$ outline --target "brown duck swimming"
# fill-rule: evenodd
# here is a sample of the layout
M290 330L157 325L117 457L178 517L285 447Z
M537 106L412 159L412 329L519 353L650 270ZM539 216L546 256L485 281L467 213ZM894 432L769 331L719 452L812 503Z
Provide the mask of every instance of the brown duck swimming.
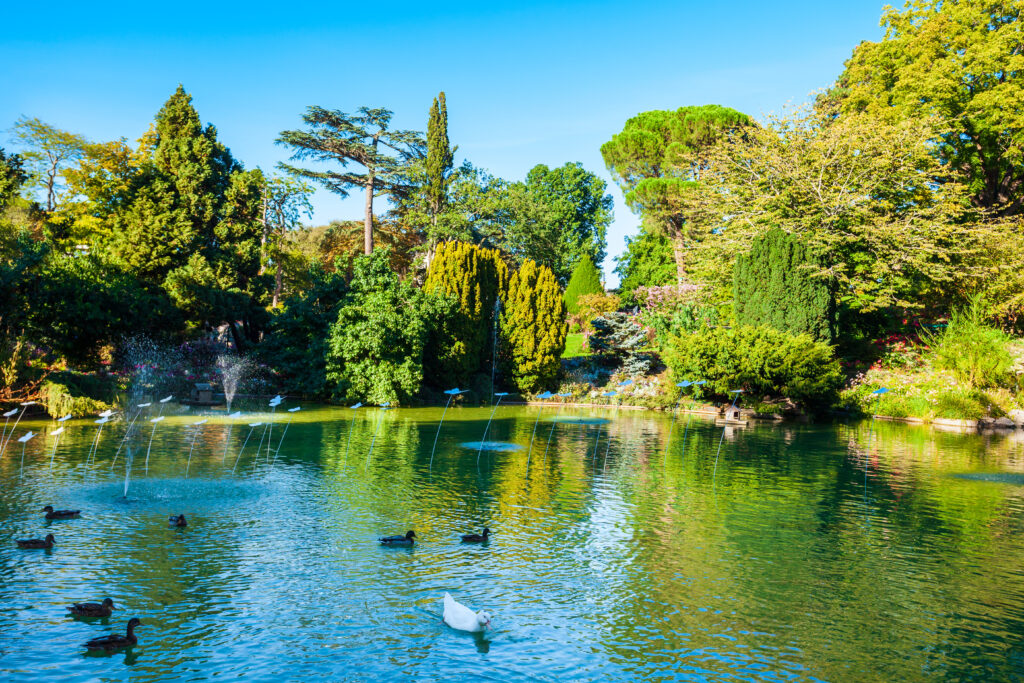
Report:
M134 646L138 642L137 638L134 634L134 628L142 623L139 618L133 618L128 621L126 635L114 634L93 639L85 643L84 647L91 650L104 650L108 651L122 649Z
M112 611L116 609L111 598L105 598L102 603L86 602L88 603L76 603L71 606L66 608L73 616L94 617L107 617L111 616Z
M173 515L169 517L169 527L186 527L187 525L186 519L184 513L179 515Z
M75 518L80 516L80 510L56 510L50 505L48 505L41 510L46 513L44 517L48 520L61 519L68 519Z
M410 530L403 536L391 536L379 538L379 542L383 545L394 546L413 546L416 535L414 531Z
M461 538L463 543L480 543L488 541L490 532L488 528L484 528L482 534L472 534L462 535Z
M16 542L19 548L32 549L49 549L53 547L54 543L54 538L53 534L48 534L45 539L31 539L17 540Z

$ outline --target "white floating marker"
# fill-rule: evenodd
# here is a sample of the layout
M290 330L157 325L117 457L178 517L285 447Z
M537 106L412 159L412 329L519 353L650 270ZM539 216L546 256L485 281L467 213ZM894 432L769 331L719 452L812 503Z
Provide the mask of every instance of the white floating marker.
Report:
M168 395L168 396L162 399L160 399L159 403L164 404L172 400L173 400L173 395Z
M21 406L26 407L34 405L38 402L32 401L27 401L29 402L24 402L20 403Z
M26 443L27 442L35 436L35 434L30 431L18 439L18 442L22 443Z
M196 426L204 424L208 422L208 419L203 419L193 423L194 426Z
M144 408L148 407L152 405L152 402L148 402L146 403L142 403L137 405L138 408Z
M72 418L72 416L70 413L58 419L57 422L62 423Z
M349 408L354 410L359 408L362 407L363 404L361 402L357 402L357 403Z
M291 409L288 409L287 412L292 413L293 413L297 412L301 410L301 406L298 406Z
M105 424L109 422L109 417L106 417L106 416L94 421L95 424L101 425Z
M8 418L14 415L18 412L18 408L16 408L2 414L6 418Z
M249 426L253 428L260 426L262 423L263 422L258 422L256 423L249 423Z
M63 433L64 431L64 427L61 427L57 429L50 432L50 436L57 436Z
M108 409L100 413L99 412L99 417L104 418L108 418L114 414L113 411Z
M158 417L150 419L150 422L155 423L157 423L165 419L165 416L158 416Z
M465 392L467 390L462 390L457 388L453 388L442 392L447 395L453 396L458 395Z
M498 392L494 394L495 396L502 397L510 395L509 392Z
M242 412L236 412L226 416L230 419L237 419L241 417L242 416Z

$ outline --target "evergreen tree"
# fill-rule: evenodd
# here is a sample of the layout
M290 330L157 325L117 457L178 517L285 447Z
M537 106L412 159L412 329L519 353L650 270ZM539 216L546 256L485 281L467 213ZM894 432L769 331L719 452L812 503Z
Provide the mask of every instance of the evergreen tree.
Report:
M283 131L277 141L293 148L292 160L334 161L344 167L352 161L365 169L364 174L301 168L282 163L280 167L290 173L316 181L342 197L347 197L349 187L363 187L365 192L364 252L367 256L373 252L373 200L376 195L384 193L403 195L409 193L405 168L411 162L422 158L424 145L420 132L389 129L392 111L381 108L373 109L361 107L355 115L311 105L302 119L309 129Z
M590 294L603 294L604 290L601 280L601 274L589 256L583 256L576 265L564 293L565 306L569 314L575 315L579 310L578 299L582 296Z
M528 259L510 279L508 294L500 320L500 331L503 359L507 374L521 391L533 391L552 384L557 379L568 330L565 307L558 284L551 270Z
M427 196L432 225L436 226L438 215L442 213L446 207L448 199L448 186L453 166L454 151L450 145L447 127L447 113L445 93L443 91L434 100L428 117L426 166L427 178Z
M626 250L617 260L615 271L621 277L618 291L624 305L635 306L639 303L634 294L638 288L673 284L676 279L676 270L670 241L664 234L641 227L640 232L636 237L626 237Z
M453 297L457 305L457 312L451 320L444 321L440 333L431 338L426 355L429 380L438 385L448 386L466 384L473 373L478 372L490 358L492 350L493 317L496 299L504 296L508 283L508 269L498 250L481 248L471 244L455 241L440 244L430 265L424 287L424 291Z
M734 313L737 324L751 326L767 325L792 334L807 334L817 340L831 343L836 338L836 305L829 283L825 278L813 275L821 269L819 264L800 241L779 228L774 228L753 241L750 252L737 258L734 270Z

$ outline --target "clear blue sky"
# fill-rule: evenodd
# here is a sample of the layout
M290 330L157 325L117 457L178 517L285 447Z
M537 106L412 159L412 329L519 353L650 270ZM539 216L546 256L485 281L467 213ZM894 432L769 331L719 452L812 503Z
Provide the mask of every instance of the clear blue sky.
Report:
M533 165L578 161L607 180L616 202L605 270L614 285L613 260L638 225L604 167L598 147L640 111L710 103L724 104L757 117L804 100L813 91L831 84L858 41L879 39L882 0L760 2L566 2L555 5L524 0L517 3L211 3L18 3L6 8L0 65L0 129L7 129L19 115L33 116L96 140L138 137L180 81L191 94L202 119L217 126L221 138L247 167L270 169L288 153L273 142L280 130L298 127L305 107L312 104L349 111L365 106L392 108L396 127L424 130L431 99L442 89L448 97L450 135L459 157L506 179L522 179ZM314 222L361 217L362 198L342 200L321 190L314 199Z

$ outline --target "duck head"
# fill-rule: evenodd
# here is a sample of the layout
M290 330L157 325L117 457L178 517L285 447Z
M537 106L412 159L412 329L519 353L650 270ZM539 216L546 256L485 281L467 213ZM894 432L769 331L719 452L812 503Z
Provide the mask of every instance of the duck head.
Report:
M482 534L483 538L487 538L491 532L490 532L489 528L484 527Z
M47 534L46 538L45 536L45 541L50 544L54 543L55 538L53 534Z
M416 536L415 532L411 530L410 531L409 530L405 536L406 540L412 541Z
M111 610L115 610L114 604L112 599L108 597L103 600L102 603L103 606Z
M141 620L138 618L131 618L127 624L127 629L129 633L136 627L142 624Z
M481 610L476 613L477 620L480 625L482 629L484 629L490 626L492 619L492 615L485 610Z
M46 505L42 510L42 511L47 513L51 513L55 510L54 509L51 505Z

